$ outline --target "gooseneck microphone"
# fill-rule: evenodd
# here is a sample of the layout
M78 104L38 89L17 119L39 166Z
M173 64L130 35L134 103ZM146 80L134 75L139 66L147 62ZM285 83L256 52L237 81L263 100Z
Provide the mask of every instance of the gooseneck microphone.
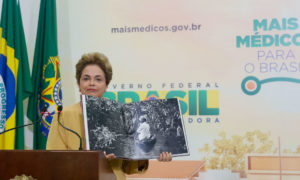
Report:
M27 126L33 125L39 122L41 122L41 118L39 116L39 119L31 123L23 125L17 126L13 128L8 129L2 132L0 132L0 135L10 131L15 130L21 128L23 128ZM42 117L43 115L47 110L47 108L48 107L44 106L41 111Z
M80 142L79 150L82 150L82 141L81 137L78 133L73 130L66 127L61 123L60 118L60 114L63 108L61 105L60 106L59 105L57 109L58 113L58 118L57 118L59 125L63 127L65 129L71 132L77 136L79 138Z

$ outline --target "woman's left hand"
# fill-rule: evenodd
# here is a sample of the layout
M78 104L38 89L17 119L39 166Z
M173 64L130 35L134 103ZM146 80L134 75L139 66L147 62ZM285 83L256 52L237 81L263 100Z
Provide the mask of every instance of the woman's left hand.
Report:
M167 152L163 152L159 155L161 156L156 160L164 162L172 161L172 153Z

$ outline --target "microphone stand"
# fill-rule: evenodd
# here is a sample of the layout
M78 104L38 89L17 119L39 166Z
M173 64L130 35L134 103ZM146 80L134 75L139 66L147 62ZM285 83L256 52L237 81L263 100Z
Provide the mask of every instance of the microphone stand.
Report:
M16 129L28 126L33 125L36 123L41 121L41 120L39 116L39 120L36 121L28 124L17 126L16 127L5 130L2 132L0 132L0 135L3 134L12 130L16 130ZM47 107L46 106L44 107L43 108L41 112L42 116L47 110Z
M65 129L71 132L77 136L79 138L80 142L79 150L82 150L82 140L79 134L73 130L66 127L61 123L60 118L60 114L62 110L62 106L58 106L57 111L58 109L58 118L57 118L59 125L63 127Z
M36 122L27 124L25 125L17 126L13 128L8 129L0 133L0 135L10 131L13 130L24 127L35 124L37 122L38 122L40 121L36 121Z

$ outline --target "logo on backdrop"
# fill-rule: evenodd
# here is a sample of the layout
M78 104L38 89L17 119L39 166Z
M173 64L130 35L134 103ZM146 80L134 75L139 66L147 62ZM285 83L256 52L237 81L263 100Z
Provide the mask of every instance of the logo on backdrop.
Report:
M151 83L144 84L112 84L112 90L105 93L104 97L124 103L135 102L145 100L177 98L179 99L182 113L189 123L220 123L219 114L219 88L217 83L204 83L206 84L198 83L197 84L202 86L202 88L190 89L187 87L192 87L192 82L185 86L182 82L176 85L172 83L170 86L163 82L159 89L169 89L167 90L158 90L153 87ZM121 91L117 91L117 87L123 87ZM143 87L148 90L141 90ZM196 87L197 85L193 86Z
M257 19L253 19L253 27L254 35L236 36L236 48L256 48L257 50L254 59L244 64L243 69L249 75L242 80L241 87L243 92L248 95L256 95L264 84L274 82L287 82L300 83L300 79L296 78L283 76L282 74L294 75L300 72L300 60L294 50L295 48L299 48L300 44L300 33L298 33L299 25L298 18L294 17L289 18ZM270 74L271 78L259 79L254 75L266 75Z

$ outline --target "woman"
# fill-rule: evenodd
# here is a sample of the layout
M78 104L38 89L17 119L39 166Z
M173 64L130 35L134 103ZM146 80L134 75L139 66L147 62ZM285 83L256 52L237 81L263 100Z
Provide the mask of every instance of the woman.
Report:
M106 90L112 78L112 68L106 56L100 53L87 53L89 54L84 54L76 65L76 78L79 89L82 94L90 95L95 96L101 98ZM70 132L65 130L59 125L55 118L52 122L47 142L46 150L78 150L80 142L76 136ZM148 166L148 160L125 160L117 159L114 154L105 154L118 180L126 179L125 174L141 173L147 170ZM80 103L78 103L72 106L64 108L60 116L60 121L61 119L63 125L77 132L82 138L82 142L84 139L84 135L82 115L82 111ZM172 153L163 152L158 159L160 161L171 161L172 157Z

